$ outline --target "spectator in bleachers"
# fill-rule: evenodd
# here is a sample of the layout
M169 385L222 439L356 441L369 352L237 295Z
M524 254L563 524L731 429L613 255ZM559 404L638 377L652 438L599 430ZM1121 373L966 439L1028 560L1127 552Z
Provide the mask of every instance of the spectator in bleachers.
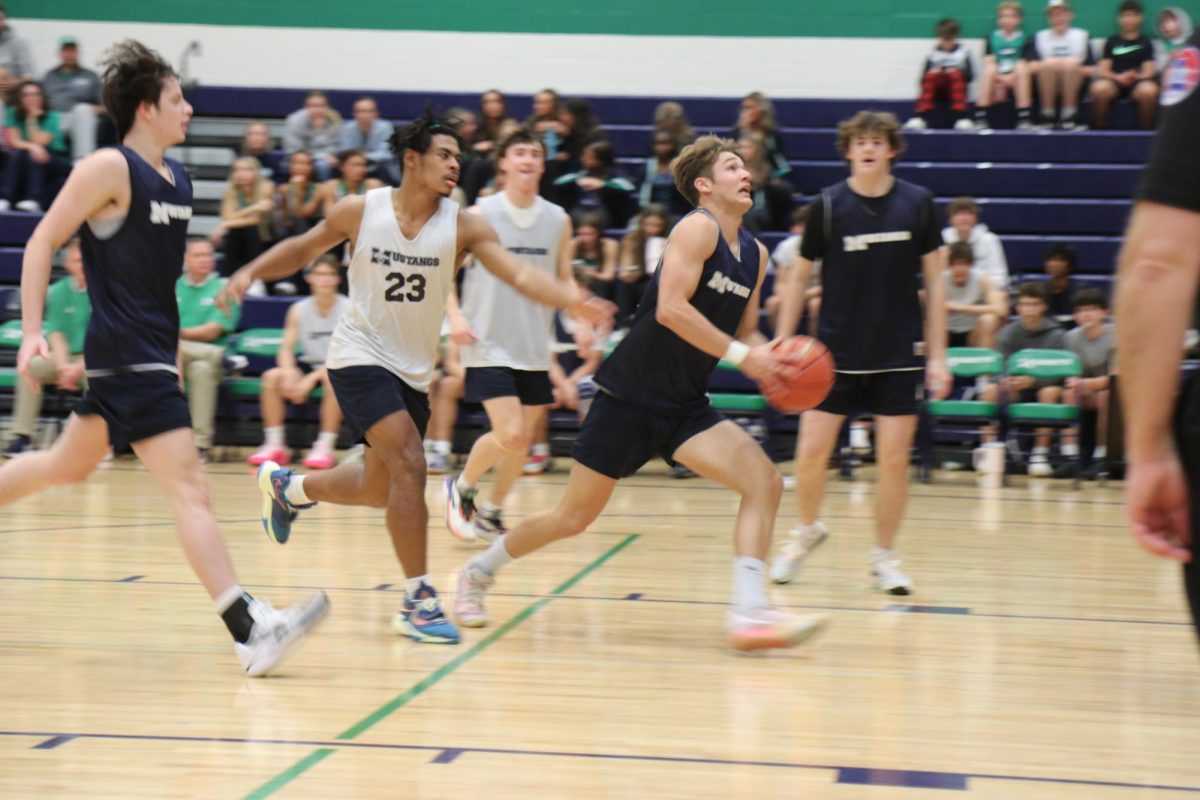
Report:
M769 231L782 231L787 229L793 205L793 186L773 173L766 149L766 144L761 134L746 131L738 140L737 144L739 153L746 168L751 173L753 207L743 218L743 227L754 233Z
M276 200L281 229L281 236L285 237L298 235L307 231L319 221L323 214L322 199L318 184L313 178L313 157L305 151L301 150L292 153L289 159L289 178L287 182L276 187Z
M1082 127L1077 115L1083 82L1092 74L1094 61L1088 31L1072 26L1073 12L1067 0L1048 0L1045 9L1049 27L1038 31L1028 44L1025 56L1038 87L1040 104L1039 125L1048 128L1055 126L1056 105L1062 105L1057 127L1065 130L1073 130Z
M556 202L564 208L575 218L583 214L595 211L603 211L607 226L624 227L637 209L636 186L617 172L615 152L607 141L595 141L585 147L581 153L579 170L566 173L554 181Z
M570 98L560 107L559 120L562 126L562 140L559 144L558 159L565 162L566 170L577 169L582 163L583 153L588 146L602 142L606 142L607 138L596 119L590 102L583 98Z
M502 139L501 128L508 119L507 106L504 96L499 90L491 89L481 95L477 130L474 137L467 142L477 154L484 156L491 156L495 149L498 142Z
M1007 293L994 286L987 274L974 268L974 254L970 244L959 240L948 247L949 270L944 273L948 335L948 347L993 347L1001 321L1007 318L1008 308Z
M1004 249L999 237L988 229L987 225L980 222L980 209L974 198L964 196L953 199L947 206L947 220L949 224L942 232L943 239L947 245L960 241L969 242L974 255L974 268L989 276L994 287L1007 293L1010 281L1010 277Z
M1118 9L1118 32L1107 39L1090 90L1093 102L1092 121L1095 128L1107 128L1109 109L1114 100L1132 98L1137 106L1139 123L1144 130L1154 128L1158 97L1153 43L1142 31L1144 16L1141 3L1136 0L1123 0Z
M1054 243L1047 248L1044 258L1044 269L1048 279L1043 283L1049 315L1056 320L1067 318L1073 314L1072 298L1079 287L1072 277L1076 265L1077 255L1074 246L1062 243Z
M639 203L643 208L652 204L660 205L666 208L674 220L687 214L691 207L678 190L671 169L671 163L680 151L675 138L670 131L663 129L655 130L652 142L652 154L646 161L646 172L639 191Z
M291 304L286 314L282 341L276 356L277 366L263 373L260 400L265 440L258 450L246 460L256 466L270 460L285 466L291 459L285 444L284 426L287 402L299 405L307 403L312 392L321 387L319 434L302 464L309 469L330 469L336 464L334 450L342 419L340 409L328 378L325 363L329 342L339 319L349 304L348 298L338 292L341 276L337 258L325 254L304 269L304 277L311 290L311 296Z
M227 276L262 253L272 239L271 226L274 203L274 184L263 176L259 162L254 157L244 156L236 159L231 167L229 179L220 206L220 222L210 235L212 244L222 243L224 256L222 274Z
M313 89L306 97L304 107L287 115L283 137L284 150L289 154L298 150L305 150L314 156L316 174L321 181L331 177L337 164L337 153L339 149L343 124L341 116L331 108L324 92Z
M393 132L393 124L380 118L378 106L373 97L361 96L355 100L353 107L353 124L343 124L338 151L358 150L364 154L368 162L369 174L373 177L397 186L400 178L398 165L389 148L389 141Z
M602 298L612 299L614 295L613 283L615 279L620 246L616 240L605 236L604 215L593 212L582 216L575 227L575 235L571 243L570 255L576 281L587 286L592 293Z
M764 156L770 167L771 176L782 178L791 172L791 166L784 152L780 141L773 103L762 92L752 92L741 100L738 119L731 136L736 142L748 134L756 134L760 139Z
M911 130L922 130L928 127L928 116L939 99L948 100L952 111L956 117L954 128L958 130L970 130L975 127L968 116L968 90L974 76L970 53L959 40L960 26L957 20L946 18L936 24L937 45L927 56L922 69L920 85L921 91L915 106L916 115L908 120L904 127Z
M236 328L240 310L235 307L226 313L214 301L226 282L215 274L214 251L211 242L199 237L190 237L186 245L184 271L176 284L176 296L179 313L180 335L180 352L195 440L203 461L207 458L213 444L214 426L218 391L223 374L226 337Z
M288 177L287 163L284 156L273 148L272 137L268 125L261 121L252 121L246 124L240 149L238 155L252 157L259 162L261 173L268 179L278 184Z
M51 286L46 296L44 322L44 331L47 336L50 352L49 360L35 355L30 363L30 375L42 385L55 385L64 391L77 391L85 379L83 349L91 308L88 297L79 238L69 240L63 251L63 263L68 275ZM29 450L42 405L42 393L31 390L23 380L16 380L11 442L5 452L6 457L16 457Z
M424 443L427 471L433 474L445 474L451 467L453 434L461 401L465 393L465 370L460 360L458 346L448 336L444 336L441 360L432 380L429 393L430 413L427 436Z
M545 147L548 162L557 160L562 141L567 132L567 128L561 120L560 96L552 89L543 89L535 94L532 101L532 113L524 125L541 135Z
M42 87L36 81L24 80L14 88L6 114L4 134L8 152L4 166L2 186L0 190L0 211L7 211L14 203L17 209L36 213L49 205L54 180L67 176L71 168L69 154L61 128L58 113L47 108Z
M809 206L804 204L792 213L789 235L778 244L770 255L770 266L776 272L771 295L764 303L771 329L775 329L782 298L795 274L794 269L799 253L806 225ZM810 335L816 335L821 301L820 272L821 263L819 259L812 266L809 283L804 292L804 307L808 317Z
M59 113L64 127L69 132L72 160L78 161L96 149L97 133L99 122L104 112L101 102L101 81L96 73L79 65L78 42L72 37L63 37L60 41L60 64L45 74L43 82L49 108Z
M34 66L28 42L17 35L12 27L8 25L5 6L0 5L0 98L7 98L18 82L32 79L34 75Z
M655 132L664 131L671 136L677 152L690 143L696 138L694 130L690 123L683 107L678 101L664 101L656 107L653 121Z
M1092 459L1099 461L1105 459L1110 376L1115 354L1115 327L1107 321L1108 311L1107 304L1102 294L1094 288L1086 287L1076 292L1073 299L1075 327L1064 335L1064 348L1076 352L1082 363L1083 373L1081 377L1067 379L1066 386L1068 396L1065 402L1070 402L1077 396L1085 409L1097 413L1096 442ZM1065 441L1063 448L1064 456L1074 454Z
M1023 9L1020 3L1013 0L1006 0L997 6L997 27L985 40L984 63L976 103L976 125L980 128L988 128L987 110L994 104L1004 102L1010 95L1014 96L1017 113L1017 129L1028 130L1034 126L1031 116L1032 90L1029 66L1024 57L1028 36L1022 29Z
M1179 48L1187 45L1194 29L1190 15L1181 7L1173 6L1161 10L1157 17L1156 27L1159 38L1154 41L1156 66L1156 73L1161 75L1172 55Z
M630 225L631 230L621 241L619 260L613 298L618 308L617 318L619 327L628 327L640 302L651 276L658 266L660 258L665 248L669 225L666 209L658 205L650 205L641 211Z
M376 178L368 177L369 167L368 157L361 150L351 149L338 154L340 177L333 178L322 183L318 189L324 215L329 216L336 202L345 197L365 194L368 190L380 187L384 184Z

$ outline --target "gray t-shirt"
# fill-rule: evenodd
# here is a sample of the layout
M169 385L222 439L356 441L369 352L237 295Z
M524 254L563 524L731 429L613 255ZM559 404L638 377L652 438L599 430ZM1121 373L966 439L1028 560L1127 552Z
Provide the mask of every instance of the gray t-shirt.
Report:
M75 105L82 104L101 105L101 80L95 72L81 68L72 72L68 72L60 68L47 72L43 79L43 83L48 104L51 109L61 112L70 112Z
M1110 368L1115 347L1115 327L1110 324L1104 324L1100 337L1089 339L1082 328L1076 327L1064 335L1064 347L1076 353L1082 361L1083 376L1087 378L1101 377L1107 375Z

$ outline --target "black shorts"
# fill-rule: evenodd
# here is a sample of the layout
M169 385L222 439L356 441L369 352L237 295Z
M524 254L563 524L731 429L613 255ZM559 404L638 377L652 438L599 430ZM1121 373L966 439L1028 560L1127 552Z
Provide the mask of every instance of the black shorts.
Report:
M552 385L548 371L535 371L519 370L506 367L468 367L466 371L464 397L467 402L479 403L501 397L517 397L523 406L535 406L548 405L554 402Z
M1158 81L1153 78L1143 78L1136 81L1132 84L1128 86L1122 86L1117 83L1118 93L1118 99L1121 100L1129 99L1132 95L1133 91L1143 82L1153 83L1157 89Z
M834 385L828 397L818 406L817 410L844 416L863 414L886 416L904 416L918 414L924 398L924 369L870 373L849 373L837 372Z
M1200 380L1194 372L1189 378L1180 396L1175 417L1175 432L1176 446L1188 481L1192 548L1195 556L1200 557ZM1200 567L1194 557L1192 562L1184 565L1183 572L1185 587L1197 635L1200 636Z
M343 416L355 440L368 443L365 433L379 421L393 413L400 411L407 412L422 438L424 438L430 415L428 395L411 387L398 376L381 366L352 366L335 369L329 368L327 373Z
M971 332L960 332L948 331L947 347L967 347L971 346L969 341Z
M595 397L572 448L572 457L582 465L614 479L630 476L657 454L674 466L674 452L688 440L722 422L724 418L717 410L709 406L679 415L661 415L629 404L601 391Z
M108 425L110 442L114 447L121 448L169 431L192 426L187 400L179 386L178 377L175 373L164 370L141 372L125 372L118 375L89 377L87 390L74 412L81 416L100 415Z

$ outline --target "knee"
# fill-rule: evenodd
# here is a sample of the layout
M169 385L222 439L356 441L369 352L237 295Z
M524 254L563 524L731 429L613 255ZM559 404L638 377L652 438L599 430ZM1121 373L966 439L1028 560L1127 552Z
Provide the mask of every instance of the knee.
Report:
M96 464L87 460L81 460L72 455L70 457L57 459L57 466L51 473L55 485L70 485L82 482L95 470Z
M1037 393L1038 401L1044 403L1058 403L1062 394L1061 387L1053 386L1047 386L1039 389Z
M369 507L379 509L387 508L390 492L390 484L385 484L377 486L369 487L364 498L365 504Z
M523 421L517 422L497 428L494 432L501 447L509 452L523 454L528 452L531 445L531 436Z
M189 380L194 382L199 381L211 380L215 374L213 366L210 362L202 360L195 360L185 364L185 372Z
M278 367L267 370L262 376L262 386L264 390L276 390L279 386L281 375L281 370Z
M892 448L885 452L883 448L877 448L876 456L877 466L881 472L893 472L906 470L911 463L911 454L906 446L905 448Z
M580 509L560 509L558 516L559 520L558 533L562 539L582 534L597 516L588 510Z
M977 325L978 330L984 333L989 333L993 332L997 329L999 322L998 315L988 313L980 315Z
M777 507L781 500L784 492L784 483L782 474L772 464L761 470L756 480L757 490L764 500Z
M1148 81L1143 81L1137 85L1133 93L1136 100L1143 103L1155 103L1158 99L1158 90L1156 85Z

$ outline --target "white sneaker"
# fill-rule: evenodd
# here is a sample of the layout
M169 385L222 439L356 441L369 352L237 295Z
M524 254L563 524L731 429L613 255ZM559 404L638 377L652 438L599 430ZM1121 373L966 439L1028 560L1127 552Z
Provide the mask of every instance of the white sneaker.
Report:
M957 120L954 125L954 129L960 131L970 131L975 130L977 126L975 124L971 119L964 117Z
M1029 458L1027 472L1030 477L1049 477L1053 475L1053 470L1046 456L1042 455L1034 455Z
M726 635L731 647L741 652L753 652L766 649L789 648L801 644L822 632L828 625L828 618L823 615L808 614L804 615L792 614L769 607L742 613L731 610L727 613Z
M1074 444L1067 443L1067 444L1060 444L1060 452L1062 456L1069 458L1074 458L1078 456L1080 452L1078 443Z
M812 525L793 528L770 566L769 576L774 583L787 584L797 577L804 561L809 553L828 538L828 530L821 521L815 521Z
M866 427L856 425L851 427L849 433L849 442L851 450L855 453L861 455L869 454L871 450L871 444L869 434Z
M11 210L11 202L5 199L0 199L0 213L6 212Z
M908 130L924 130L928 127L926 121L920 117L912 117L903 124L903 129Z
M249 610L254 622L250 637L246 643L235 643L235 651L248 677L260 676L280 665L290 650L326 616L330 607L329 599L323 591L318 591L299 603L281 610L275 609L265 602L256 599L250 603Z
M488 616L483 602L487 591L495 583L495 579L467 563L460 568L456 586L456 595L454 605L454 615L460 626L473 628L484 627L488 622Z
M899 570L901 562L890 555L880 557L873 557L871 569L878 590L891 595L900 596L906 596L912 594L913 582Z
M17 202L15 206L17 210L33 213L41 213L42 209L38 202L30 199Z

